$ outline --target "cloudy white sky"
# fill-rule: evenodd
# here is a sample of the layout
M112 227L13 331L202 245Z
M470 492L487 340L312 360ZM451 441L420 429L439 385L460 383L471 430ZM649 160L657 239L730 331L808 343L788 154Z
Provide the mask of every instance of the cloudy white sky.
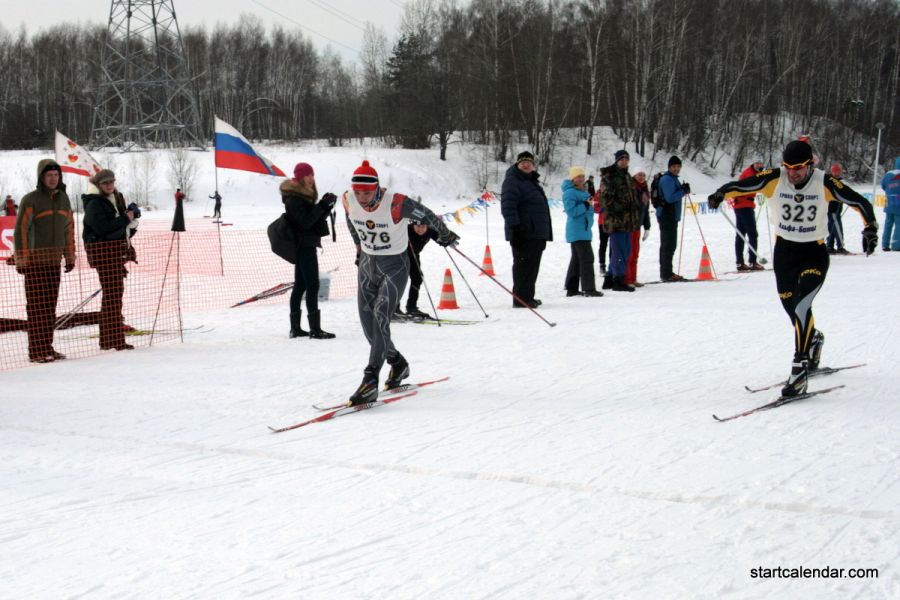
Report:
M329 45L347 61L356 61L356 52L361 46L363 23L369 22L383 29L389 40L393 41L403 13L403 0L173 0L179 25L213 25L217 22L235 23L244 14L254 14L267 26L279 23L286 27L299 28L321 49ZM43 0L39 2L3 2L3 26L7 29L15 29L23 22L30 32L49 25L64 22L92 22L105 23L109 16L110 0Z

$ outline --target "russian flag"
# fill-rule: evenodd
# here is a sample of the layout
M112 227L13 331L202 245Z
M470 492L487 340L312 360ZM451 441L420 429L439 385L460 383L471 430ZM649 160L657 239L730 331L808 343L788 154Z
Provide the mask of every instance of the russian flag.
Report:
M215 152L215 167L248 171L267 175L284 177L285 173L263 156L255 151L251 145L238 130L215 116L215 136L214 140Z

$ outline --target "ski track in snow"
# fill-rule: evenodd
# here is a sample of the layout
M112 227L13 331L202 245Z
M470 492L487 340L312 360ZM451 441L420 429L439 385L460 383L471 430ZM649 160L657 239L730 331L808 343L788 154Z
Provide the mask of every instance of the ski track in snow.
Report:
M785 377L792 353L790 325L777 300L771 271L735 281L647 286L632 294L609 292L603 299L564 298L563 280L569 256L562 211L552 210L556 240L547 247L538 283L539 312L559 325L552 330L528 311L512 311L506 293L459 262L490 317L486 321L454 271L459 311L441 315L479 321L463 328L392 324L396 345L411 362L411 382L449 375L451 379L394 404L276 435L264 426L289 424L313 416L312 403L344 399L357 385L368 354L353 299L322 302L323 324L337 340L287 340L287 302L186 315L187 324L216 328L178 344L0 373L0 596L14 598L585 598L900 598L900 407L895 403L900 377L894 359L900 324L891 311L900 296L899 254L833 258L826 285L815 301L816 322L826 334L824 366L867 362L867 366L812 381L810 389L845 383L844 389L725 424L710 418L760 405L778 393L747 394L742 385L763 385ZM464 159L435 170L438 161L380 149L367 156L389 171L392 186L425 199L442 189L436 210L452 210L467 202ZM258 227L277 216L235 196L252 198L258 178L230 173L221 183L245 188L226 196L225 210L239 227ZM751 579L751 567L879 568L878 579ZM724 271L733 258L733 237L721 215L699 215L717 271ZM359 156L339 149L320 153L315 165L325 191ZM490 231L497 276L508 286L511 259L498 210L490 209ZM462 237L461 250L479 261L487 240L481 217L453 227ZM428 287L440 291L447 255L429 246L422 255ZM658 231L654 220L651 239L642 246L639 280L657 279ZM685 236L682 274L694 276L701 245L692 217ZM687 165L688 180L700 190L705 178ZM760 249L770 259L764 222L760 220ZM856 237L856 215L847 214L844 229ZM288 148L265 154L288 165ZM558 181L546 187L558 198Z

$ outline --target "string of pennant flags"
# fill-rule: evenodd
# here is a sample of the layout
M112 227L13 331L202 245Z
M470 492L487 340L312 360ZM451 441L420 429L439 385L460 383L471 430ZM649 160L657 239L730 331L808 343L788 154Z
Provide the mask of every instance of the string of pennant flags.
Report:
M452 221L460 225L464 224L462 219L464 215L473 216L481 212L490 207L491 203L497 200L496 195L490 191L484 191L480 196L467 205L456 210L439 215L444 221L448 222Z

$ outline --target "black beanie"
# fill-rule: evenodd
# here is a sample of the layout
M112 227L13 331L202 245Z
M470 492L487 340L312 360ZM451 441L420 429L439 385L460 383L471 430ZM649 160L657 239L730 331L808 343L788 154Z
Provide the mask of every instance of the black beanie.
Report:
M534 156L531 152L527 151L523 151L517 155L516 162L517 166L521 162L525 161L529 161L533 163L535 162Z
M617 163L620 159L626 158L630 158L629 153L625 150L623 149L619 149L621 150L616 151L614 155L614 159Z
M806 164L813 162L813 155L811 146L807 143L799 140L789 142L784 150L782 159L784 164L789 166Z
M681 159L677 156L674 155L669 158L668 163L668 167L670 167L674 165L682 165L682 163Z

